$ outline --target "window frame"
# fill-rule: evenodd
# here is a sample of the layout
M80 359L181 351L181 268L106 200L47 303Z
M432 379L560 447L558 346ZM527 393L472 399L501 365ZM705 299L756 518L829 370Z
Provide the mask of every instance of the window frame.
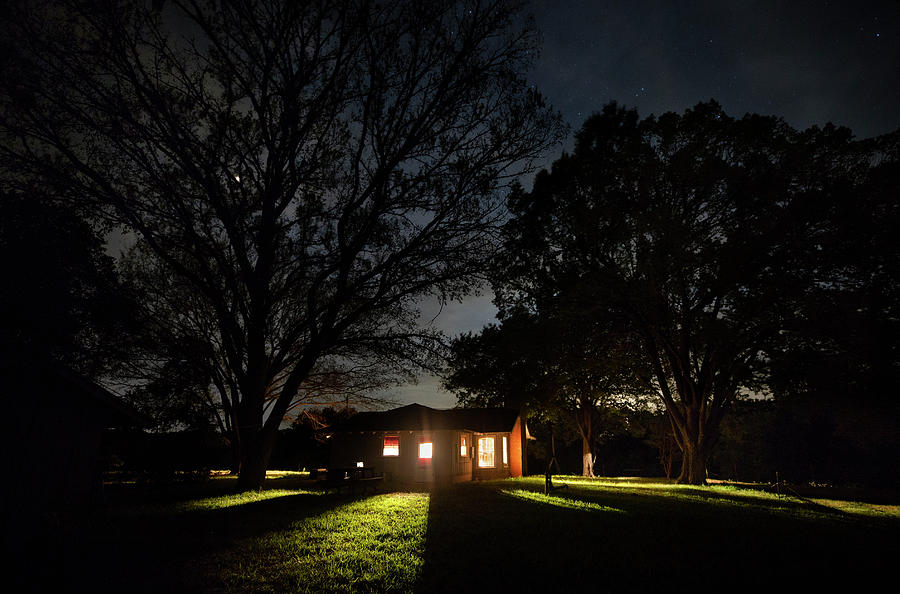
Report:
M480 469L493 469L497 467L496 462L496 445L494 436L478 437L478 451L477 449L478 457L477 464ZM490 465L483 463L486 452L490 454ZM489 450L483 446L483 442L485 443L489 442L491 445Z
M384 435L382 439L382 456L384 457L395 458L400 456L400 435ZM396 439L396 453L387 453L387 447L386 443L388 439Z
M418 437L418 443L416 452L417 458L419 464L429 464L432 462L434 453L434 439L423 436ZM422 447L425 443L429 445L429 453L428 457L422 457Z

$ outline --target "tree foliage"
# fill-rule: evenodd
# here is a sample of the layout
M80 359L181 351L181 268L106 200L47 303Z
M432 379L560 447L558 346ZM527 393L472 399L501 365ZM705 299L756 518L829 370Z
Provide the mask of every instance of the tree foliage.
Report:
M236 406L241 396L233 391L226 362L216 351L215 315L204 301L195 298L190 286L171 278L168 269L157 260L142 241L137 241L120 260L120 269L129 291L141 297L135 313L139 315L139 348L135 350L134 364L123 375L131 386L126 386L129 399L156 421L156 430L198 429L218 431L233 449L232 469L235 473L240 467L240 439ZM391 401L383 395L385 389L401 379L409 379L407 371L400 362L383 357L359 357L355 359L345 357L322 357L301 385L284 416L293 418L307 408L340 404L369 408L385 405ZM275 385L266 396L265 411L276 404L280 390Z
M532 419L539 416L571 422L582 442L582 475L594 477L594 462L600 438L614 411L634 405L639 400L625 351L623 334L610 327L599 328L591 323L574 325L567 318L555 318L546 309L537 315L521 310L505 316L500 325L489 325L477 334L464 334L452 343L444 387L457 394L458 401L465 406L511 406L526 410Z
M843 180L843 186L833 182L829 191L838 196L823 204L810 206L822 210L823 223L817 231L815 263L819 280L807 293L807 305L791 326L785 329L782 342L773 356L774 370L771 380L773 390L782 395L803 398L813 395L821 402L832 401L842 408L848 394L866 395L866 404L897 406L893 388L900 383L900 315L900 250L895 235L900 223L900 205L896 198L896 189L900 183L900 132L895 132L872 142L871 165L853 180Z
M135 304L121 288L114 262L104 251L103 242L96 229L69 206L51 198L43 190L0 193L0 267L3 277L0 287L0 317L3 327L0 357L13 373L18 363L36 358L54 360L93 378L113 372L126 360L129 349L128 338L133 330L132 320Z
M764 390L772 362L787 335L812 316L809 299L823 288L838 288L847 269L824 239L841 224L839 212L856 209L865 197L885 205L884 194L870 196L870 182L881 168L897 166L885 142L854 142L848 130L829 126L797 132L780 119L750 115L734 120L712 101L678 114L640 119L635 111L610 104L586 122L578 135L574 153L560 158L549 172L540 172L531 192L518 191L509 202L513 217L505 229L506 246L495 288L501 311L524 307L540 315L544 310L569 312L572 325L605 319L625 326L634 340L632 354L641 381L662 399L683 455L681 482L704 483L707 460L716 442L722 419L738 394Z
M35 2L16 14L4 48L14 59L5 62L0 117L5 162L19 174L40 177L89 199L95 209L139 235L175 284L182 286L209 316L209 348L222 362L241 433L241 488L259 488L276 430L304 383L324 357L375 357L417 363L435 349L435 335L418 329L415 301L427 295L450 300L466 294L492 248L493 231L508 182L560 136L559 120L521 78L536 53L538 36L518 4L501 0L284 2L263 0L177 1L166 2L83 3Z

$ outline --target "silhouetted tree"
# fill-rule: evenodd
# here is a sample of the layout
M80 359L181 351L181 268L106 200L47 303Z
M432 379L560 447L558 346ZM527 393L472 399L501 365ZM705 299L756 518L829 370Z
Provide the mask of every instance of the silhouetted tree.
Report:
M871 164L855 181L857 187L849 191L836 184L829 191L846 194L848 198L809 206L826 212L816 238L819 251L828 257L817 256L815 264L822 280L809 288L805 310L783 332L783 340L773 356L774 370L769 382L777 397L811 402L816 408L828 407L842 417L848 400L857 400L888 418L898 419L898 403L894 395L900 380L900 249L895 232L900 226L900 203L896 198L900 177L900 132L895 132L878 140Z
M235 0L207 3L174 0L169 2L85 3L45 2L13 14L15 26L6 32L0 110L3 162L21 175L38 176L89 199L109 220L136 232L179 284L210 313L210 347L225 363L241 444L240 489L260 488L277 428L320 359L346 354L421 365L437 347L435 334L418 328L416 300L428 296L454 300L468 292L492 248L492 235L507 184L559 137L562 125L521 78L537 52L537 34L517 3L502 0L296 2Z
M217 342L215 315L204 300L194 298L189 285L172 281L171 272L138 241L120 261L120 268L131 292L140 297L142 355L138 365L132 367L130 379L138 386L130 391L130 398L139 408L155 419L159 430L214 428L220 432L232 450L232 469L236 474L240 467L241 445L235 402L241 398L228 369L228 362L214 346ZM382 390L398 381L410 379L404 366L384 357L351 359L345 351L341 357L323 356L301 385L285 416L292 417L300 407L339 405L372 408L391 403ZM276 404L279 391L274 388L266 398L266 408Z
M345 421L357 412L354 408L341 406L325 407L313 407L302 408L288 428L279 431L279 436L273 456L273 467L294 470L307 469L311 470L325 467L329 464L330 446L328 435L322 430Z
M532 192L520 191L509 200L513 218L506 228L506 247L494 287L502 310L523 307L539 313L548 300L567 300L572 325L598 319L624 324L640 347L631 353L641 381L658 395L667 410L683 460L679 482L705 483L707 461L718 438L720 422L739 393L763 389L766 372L784 337L809 311L809 296L819 285L840 282L840 268L821 240L821 230L835 224L836 205L853 203L886 155L884 142L854 142L849 131L829 126L798 132L779 119L749 115L735 121L713 101L684 112L639 120L637 113L611 104L587 121L577 137L575 150L538 175Z
M34 358L54 360L93 378L114 372L129 356L134 304L122 290L113 259L105 253L102 240L96 229L71 208L39 190L26 193L8 192L0 193L0 318L3 328L0 338L0 358L10 372L15 372L18 362Z
M522 311L505 317L500 325L489 325L478 334L464 334L452 343L444 384L445 389L456 393L460 404L480 406L510 406L528 409L533 414L548 414L568 417L574 424L581 439L582 476L593 476L596 447L612 409L628 406L635 398L633 382L622 356L621 335L612 330L570 325L566 319L555 319L546 314L541 318Z

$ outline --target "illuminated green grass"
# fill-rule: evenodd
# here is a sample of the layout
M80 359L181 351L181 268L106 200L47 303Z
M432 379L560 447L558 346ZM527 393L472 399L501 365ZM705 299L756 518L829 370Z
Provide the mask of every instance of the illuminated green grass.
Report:
M900 529L900 514L895 507L860 503L836 505L731 486L694 487L647 479L588 479L558 476L553 479L554 486L567 486L549 496L543 494L543 476L461 485L451 490L432 493L425 562L420 592L463 590L468 583L485 584L503 591L591 592L694 591L731 592L774 591L829 591L849 582L861 592L875 587L879 579L889 575ZM693 573L701 580L683 580L684 575ZM459 565L468 568L463 574L456 570ZM522 571L499 571L508 567Z
M585 511L592 511L622 513L623 510L598 504L590 501L585 501L580 499L564 497L559 495L546 495L540 492L522 489L501 489L501 493L513 497L546 505L551 505L561 508Z
M405 592L413 589L422 567L429 495L421 493L393 493L355 501L293 523L285 529L243 543L219 558L226 591L330 592L372 591L377 592Z
M682 485L659 479L633 478L591 478L567 476L558 476L553 478L554 485L565 485L573 492L588 497L604 494L626 494L639 496L664 497L666 501L703 502L715 506L752 506L770 511L776 509L791 510L790 516L816 516L829 508L834 511L878 518L900 518L900 506L836 500L819 498L807 499L794 496L789 493L779 494L764 490L723 484L714 484L707 486ZM536 477L528 477L518 480L534 489L541 489L543 482Z
M651 479L586 479L568 476L554 477L554 485L566 487L544 496L544 477L466 483L416 493L396 492L364 497L323 492L314 482L288 475L268 478L264 491L241 495L221 491L234 477L143 492L129 486L117 494L121 503L105 512L104 522L83 533L69 530L73 560L64 564L83 573L64 576L65 590L133 591L137 579L142 592L455 592L463 590L542 592L607 592L671 590L772 591L773 576L778 576L776 591L830 591L850 581L854 591L872 591L894 566L900 527L900 506L790 497L734 486L689 487ZM678 579L687 572L702 576L703 588Z
M310 491L279 489L272 489L256 492L249 492L184 501L165 507L160 511L187 512L201 510L211 510L222 509L276 498L303 494L318 495L322 493Z

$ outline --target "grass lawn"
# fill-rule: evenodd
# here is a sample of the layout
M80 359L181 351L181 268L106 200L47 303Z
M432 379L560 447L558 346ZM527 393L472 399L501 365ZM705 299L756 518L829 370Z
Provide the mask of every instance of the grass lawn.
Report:
M139 592L377 592L542 591L641 592L659 588L671 591L832 591L845 584L857 591L875 588L885 578L896 584L900 506L780 496L734 486L686 487L648 479L596 480L559 476L554 482L569 486L550 497L541 494L542 477L464 484L422 492L387 492L365 496L325 494L296 473L270 477L264 492L241 495L227 495L234 480L223 476L203 484L154 489L123 485L110 490L110 504L104 514L66 527L37 564L46 572L25 583L37 590Z

